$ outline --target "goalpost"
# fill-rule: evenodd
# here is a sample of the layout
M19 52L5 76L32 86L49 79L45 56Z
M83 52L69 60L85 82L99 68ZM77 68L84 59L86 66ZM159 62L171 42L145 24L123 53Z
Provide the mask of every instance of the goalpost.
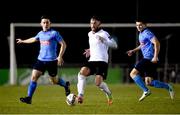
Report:
M18 27L40 27L40 24L38 23L11 23L10 26L10 37L9 41L10 57L10 70L9 81L10 85L16 85L17 83L17 66L16 62L15 45L15 28ZM56 27L71 28L88 28L89 26L89 24L87 23L60 23L62 24L58 23L54 23L50 26L52 27ZM125 28L136 27L135 23L104 23L103 22L102 27L115 28L121 28L119 27ZM148 23L148 26L151 27L180 27L180 23ZM167 61L166 59L165 68L165 74L166 76L167 65Z

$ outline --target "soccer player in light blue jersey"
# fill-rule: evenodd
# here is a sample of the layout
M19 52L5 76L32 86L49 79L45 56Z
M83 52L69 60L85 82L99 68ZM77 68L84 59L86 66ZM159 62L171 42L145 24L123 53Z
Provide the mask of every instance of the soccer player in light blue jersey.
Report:
M127 51L128 56L133 56L131 55L140 50L141 50L143 57L143 59L138 62L135 66L130 73L131 78L132 78L137 85L143 90L143 94L142 95L139 99L139 101L141 101L151 94L150 90L146 86L147 85L152 86L156 88L163 88L169 91L170 97L172 100L174 97L174 92L172 86L169 84L155 79L156 75L156 71L158 62L159 61L158 56L160 49L160 43L155 35L147 28L147 24L144 21L138 20L137 19L136 24L137 29L139 32L139 41L140 45L137 47L131 50ZM145 83L144 82L141 77L142 74L145 75ZM146 85L145 84L146 83Z
M39 55L37 61L34 66L32 72L31 80L28 88L28 92L27 97L22 97L21 96L20 101L24 103L31 104L33 95L36 89L37 85L37 81L40 76L44 74L45 71L48 71L49 77L50 75L49 80L54 84L56 84L61 86L65 88L65 92L66 96L70 94L70 83L65 81L61 78L59 78L57 77L57 73L58 65L62 65L63 63L63 56L66 49L66 44L59 32L50 28L51 26L50 18L46 16L42 16L41 19L41 23L40 23L42 27L42 31L39 32L36 36L25 40L19 39L17 39L17 43L19 44L24 43L28 44L36 42L39 42L40 44L40 48ZM57 52L57 45L61 45L58 55Z

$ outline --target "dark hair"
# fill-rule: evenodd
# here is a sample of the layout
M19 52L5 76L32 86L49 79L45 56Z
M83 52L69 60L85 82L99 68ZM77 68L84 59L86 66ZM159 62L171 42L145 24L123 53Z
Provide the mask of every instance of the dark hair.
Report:
M46 15L42 15L44 16L41 16L41 20L44 19L49 19L50 21L50 17Z
M101 18L98 16L94 15L90 18L92 19L96 19L95 20L101 21Z
M138 18L140 19L136 19L135 22L143 22L141 23L146 24L148 22L144 19Z

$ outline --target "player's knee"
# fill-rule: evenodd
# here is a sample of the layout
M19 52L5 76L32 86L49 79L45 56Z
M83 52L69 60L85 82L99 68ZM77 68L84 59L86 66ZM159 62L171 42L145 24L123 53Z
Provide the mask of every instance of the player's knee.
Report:
M98 79L95 79L95 85L99 87L101 83Z
M58 83L58 80L53 78L49 78L49 81L52 83L50 84L54 84L53 85Z
M95 81L95 85L99 87L103 81L103 79L101 75L96 75Z
M35 70L33 70L32 73L31 80L35 82L37 82L37 81L42 74L42 72Z
M32 76L31 79L31 81L37 82L38 78L37 76Z
M95 84L98 88L99 87L101 83L99 82L95 82Z
M88 76L90 72L89 68L85 67L82 67L80 71L80 74L84 76Z
M147 86L151 86L151 83L146 81L145 83Z
M138 73L139 72L135 69L133 69L130 73L130 77L132 78L136 76Z
M152 78L150 77L145 77L145 84L148 86L152 86Z
M135 75L135 74L132 70L129 75L130 75L130 77L136 76Z

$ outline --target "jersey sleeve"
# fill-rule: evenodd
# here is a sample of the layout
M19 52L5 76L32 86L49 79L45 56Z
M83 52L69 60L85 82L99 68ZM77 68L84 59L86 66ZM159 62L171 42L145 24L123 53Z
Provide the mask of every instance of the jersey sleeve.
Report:
M113 39L112 38L109 34L110 33L105 32L103 38L105 39L104 43L108 46L112 48L117 48L118 46L115 40Z
M39 36L41 32L40 32L35 36L33 37L37 40L39 40Z
M63 38L62 37L59 32L56 31L55 34L55 38L58 42L62 41Z
M151 31L147 31L146 34L147 38L150 40L155 36Z

